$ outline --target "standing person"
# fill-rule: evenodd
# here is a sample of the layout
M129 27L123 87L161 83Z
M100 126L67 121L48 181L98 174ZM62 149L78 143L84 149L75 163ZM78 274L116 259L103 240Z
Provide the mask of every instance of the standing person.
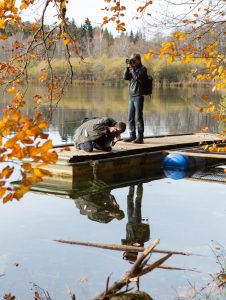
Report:
M144 82L147 77L147 68L142 65L141 60L141 54L133 54L130 59L126 59L127 67L124 72L124 79L129 81L128 88L130 97L128 113L128 121L129 125L130 137L123 140L126 142L131 142L139 144L143 144L144 126L143 114L144 92L144 88L143 90ZM137 124L137 128L138 136L136 136L136 122Z
M87 121L77 128L73 138L76 149L83 150L87 152L92 152L94 148L98 150L104 151L108 152L112 150L112 146L120 139L120 134L124 132L126 128L126 124L122 122L117 122L110 118L104 117L102 118L94 118Z

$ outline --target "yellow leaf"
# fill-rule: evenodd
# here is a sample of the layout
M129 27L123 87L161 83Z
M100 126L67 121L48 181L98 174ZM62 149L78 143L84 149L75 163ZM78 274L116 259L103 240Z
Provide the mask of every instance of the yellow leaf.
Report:
M64 44L65 46L69 44L73 44L74 42L74 40L70 39L66 39L65 41L64 39Z
M168 57L167 61L170 63L174 62L174 60L175 62L174 57L170 56L171 57Z
M52 174L50 171L49 171L45 169L38 168L34 168L34 172L35 176L41 177L46 176L50 176L51 178Z
M0 29L4 29L6 25L5 24L4 18L3 20L1 17L0 22Z
M218 69L218 74L221 74L223 70L223 66L220 66Z
M11 88L6 91L11 94L15 94L19 91L14 87Z
M149 60L150 57L149 53L143 55L144 60Z
M197 65L200 64L202 59L200 58L196 58L196 59L195 61Z
M20 9L22 9L20 10L27 9L29 5L30 4L24 3L20 5Z
M212 28L210 31L211 36L212 34L213 36L215 32Z

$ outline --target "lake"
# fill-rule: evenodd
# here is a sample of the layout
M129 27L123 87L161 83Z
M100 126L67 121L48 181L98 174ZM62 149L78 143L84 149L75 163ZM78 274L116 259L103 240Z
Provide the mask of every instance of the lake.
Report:
M160 238L160 249L192 252L201 255L183 256L174 256L164 264L187 269L195 269L199 272L189 271L173 271L157 269L141 278L140 288L148 293L155 300L168 300L184 296L192 290L190 284L194 285L197 290L211 281L209 273L219 272L219 266L216 262L216 258L211 248L219 243L226 248L226 238L223 229L226 225L226 204L225 200L226 190L224 184L186 179L174 180L161 174L148 181L129 182L123 187L109 187L102 181L93 182L97 192L90 194L89 190L82 193L78 190L59 195L36 192L29 192L19 202L15 201L0 206L0 295L10 291L17 299L28 300L33 299L35 285L39 287L39 292L47 290L53 300L69 299L68 289L74 292L78 300L90 300L105 289L107 277L111 274L111 283L122 277L125 272L131 268L131 263L123 258L123 252L63 244L52 241L59 239L77 241L116 244L129 244L132 240L132 236L140 235L140 242L147 246L155 239ZM178 89L156 89L151 98L145 99L144 115L146 136L199 132L203 127L209 127L210 132L217 132L221 125L199 112L199 108L202 104L201 95L208 92L202 89ZM95 87L73 87L67 90L59 106L54 112L49 132L54 144L71 143L74 129L83 117L109 116L126 122L128 100L127 89ZM31 103L26 106L27 113L31 113L32 108ZM39 88L33 87L32 92L40 93ZM151 261L156 260L160 255L152 255ZM42 107L43 112L47 114L47 107ZM216 102L220 95L214 95Z

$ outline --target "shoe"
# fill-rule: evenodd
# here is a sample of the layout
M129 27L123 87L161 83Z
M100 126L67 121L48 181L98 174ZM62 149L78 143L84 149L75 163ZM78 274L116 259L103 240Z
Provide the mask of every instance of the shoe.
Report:
M143 138L140 137L136 138L134 141L133 139L133 143L138 144L143 144L144 142Z
M123 139L124 142L131 142L137 139L135 138L137 137L132 137L131 135L131 137Z

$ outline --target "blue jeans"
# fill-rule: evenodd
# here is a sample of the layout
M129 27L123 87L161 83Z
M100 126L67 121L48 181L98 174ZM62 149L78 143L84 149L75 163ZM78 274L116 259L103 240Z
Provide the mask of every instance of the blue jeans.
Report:
M138 137L139 137L143 138L144 130L143 110L144 96L131 96L130 99L128 113L128 123L131 137L136 137L136 122L137 124Z

